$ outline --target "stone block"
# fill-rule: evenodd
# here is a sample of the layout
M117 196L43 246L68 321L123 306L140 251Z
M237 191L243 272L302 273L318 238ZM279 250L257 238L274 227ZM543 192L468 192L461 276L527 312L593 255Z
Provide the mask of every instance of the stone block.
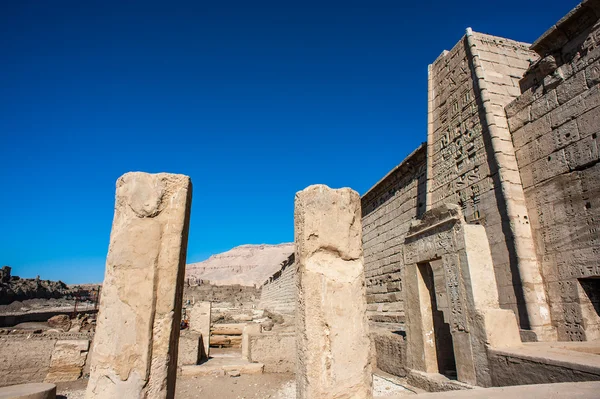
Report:
M204 353L204 346L202 334L188 329L181 332L179 339L178 350L178 366L187 365L195 365L200 364L203 359L207 358Z
M44 382L50 383L74 381L81 377L83 368L85 365L89 348L89 340L59 340L54 347L49 370Z
M402 336L393 332L381 329L373 329L371 335L373 342L373 347L375 351L376 361L377 368L381 370L396 376L402 377L406 376L405 361L406 363L406 342Z
M521 344L519 329L517 323L516 317L513 311L502 309L487 309L477 314L477 319L484 324L484 330L486 333L486 343L489 347L494 348L517 346Z
M585 138L572 144L565 148L565 157L568 165L571 170L581 168L589 164L596 162L599 158L598 143L598 138L594 139L591 135Z
M211 319L211 303L205 301L203 302L197 302L188 310L189 314L189 329L200 334L202 338L203 348L203 352L202 356L209 357L210 353L210 349Z
M242 336L242 358L246 360L250 360L250 339L251 335L256 335L262 333L262 325L255 323L248 323L244 328Z
M510 131L515 131L521 128L525 125L531 121L531 106L528 106L523 109L519 111L512 116L508 120Z
M595 107L597 108L593 108L582 115L577 119L577 124L580 137L583 138L595 134L597 135L600 131L600 107Z
M22 384L9 386L0 388L0 399L56 399L56 385L49 383L28 383L26 384Z
M556 88L556 93L559 104L564 104L573 98L587 90L586 78L584 70L566 80Z
M295 373L296 369L296 337L295 333L274 332L266 332L258 334L248 334L248 360L255 363L264 364L264 371L268 373Z
M352 398L372 398L371 354L367 322L361 235L362 231L360 197L354 190L346 189L333 190L323 185L315 185L297 193L295 201L295 238L299 293L297 313L297 393L299 399Z
M145 397L170 399L174 397L177 366L177 353L182 307L182 298L191 202L191 182L188 176L161 173L154 175L136 172L126 174L117 180L115 211L94 343L86 398L130 398Z

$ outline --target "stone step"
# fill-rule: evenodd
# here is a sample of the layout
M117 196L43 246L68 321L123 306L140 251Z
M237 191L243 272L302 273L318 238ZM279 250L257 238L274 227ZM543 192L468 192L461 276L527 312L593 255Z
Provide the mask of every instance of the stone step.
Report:
M200 365L186 365L181 367L181 376L208 376L212 375L221 376L227 375L236 376L243 374L262 374L265 366L261 363L251 363L240 358L220 357L222 358L212 358Z
M0 388L0 399L56 399L56 385L48 383L29 383L27 384L23 384L4 387Z

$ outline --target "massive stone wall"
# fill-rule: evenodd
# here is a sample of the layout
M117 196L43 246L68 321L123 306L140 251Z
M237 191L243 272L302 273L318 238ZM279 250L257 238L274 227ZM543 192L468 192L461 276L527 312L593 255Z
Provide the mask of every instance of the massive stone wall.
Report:
M530 321L526 307L529 302L539 300L544 307L544 294L541 285L529 291L535 293L526 299L522 285L523 273L518 269L536 270L538 266L532 248L531 234L519 175L504 109L506 105L520 94L519 80L537 55L531 51L526 44L506 39L469 31L450 52L445 52L430 66L429 81L428 177L428 209L447 203L459 204L467 222L485 225L491 248L501 307L516 311L522 328L549 324L549 319Z
M295 254L291 254L282 264L282 268L272 276L262 285L259 306L259 308L268 310L272 312L293 315L295 311L297 299L296 274L296 270L294 262L295 258Z
M404 322L401 270L403 266L403 242L411 220L425 211L426 191L426 148L423 144L365 194L361 197L363 232L363 243L367 297L367 314L371 322L387 325L392 329L400 328L399 324Z
M521 82L524 93L506 108L532 226L537 256L540 261L549 298L552 319L557 328L559 340L588 340L600 338L600 318L598 314L600 306L600 273L600 169L599 161L600 105L600 27L597 1L587 1L531 46L544 57L531 68Z

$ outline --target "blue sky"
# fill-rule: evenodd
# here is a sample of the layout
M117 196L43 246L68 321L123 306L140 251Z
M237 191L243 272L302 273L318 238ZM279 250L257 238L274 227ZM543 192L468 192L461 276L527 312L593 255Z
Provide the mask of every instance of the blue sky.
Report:
M450 49L468 28L531 43L579 2L571 0L506 0L502 2L424 1L410 3L402 1L218 1L170 2L138 1L47 1L3 0L0 15L0 182L0 264L12 265L14 274L73 283L102 281L113 213L115 180L127 171L184 173L192 177L194 192L187 262L194 262L244 243L276 243L293 241L293 193L315 183L352 187L362 194L426 138L427 66L445 49Z

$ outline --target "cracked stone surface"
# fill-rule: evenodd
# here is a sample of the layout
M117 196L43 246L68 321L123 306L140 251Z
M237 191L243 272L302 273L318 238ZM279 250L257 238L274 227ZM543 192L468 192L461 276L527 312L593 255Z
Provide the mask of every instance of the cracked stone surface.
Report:
M93 349L89 383L85 398L170 398L174 397L179 329L191 199L191 182L188 176L161 173L153 175L137 172L124 174L117 182L115 212L111 234L96 334Z
M366 314L366 303L364 281L360 196L349 188L335 190L323 185L315 185L297 193L295 203L295 237L298 274L297 350L297 398L372 398L372 384L370 358L370 344Z

